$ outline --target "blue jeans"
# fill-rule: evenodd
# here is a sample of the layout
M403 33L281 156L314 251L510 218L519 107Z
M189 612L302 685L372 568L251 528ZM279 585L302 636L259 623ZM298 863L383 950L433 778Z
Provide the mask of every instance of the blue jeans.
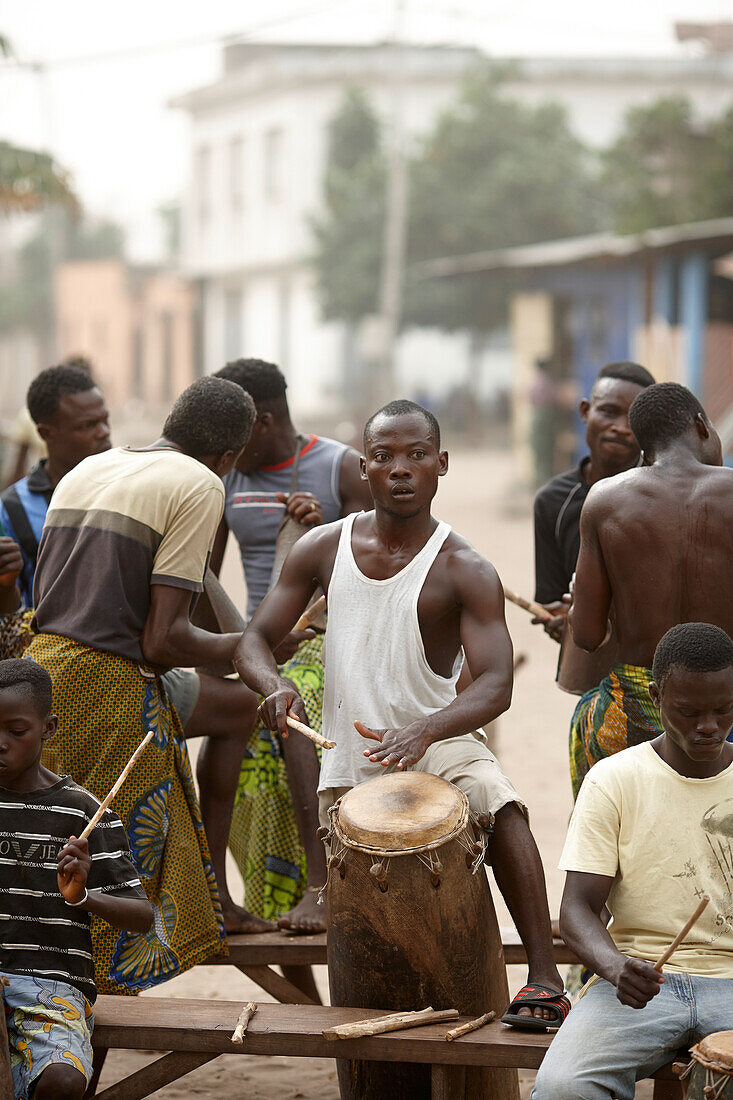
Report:
M733 980L667 972L660 992L641 1010L619 1003L614 985L602 979L597 981L573 1008L556 1035L538 1073L531 1100L633 1100L636 1080L647 1077L672 1059L680 1048L688 1048L700 1038L714 1032L733 1029Z

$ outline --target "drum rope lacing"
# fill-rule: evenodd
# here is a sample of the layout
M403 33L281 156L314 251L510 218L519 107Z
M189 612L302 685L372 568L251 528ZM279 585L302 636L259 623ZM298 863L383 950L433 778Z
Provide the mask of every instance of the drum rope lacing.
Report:
M452 832L427 845L397 850L381 848L351 841L344 834L337 823L340 800L328 810L330 826L322 840L331 847L329 865L341 870L348 849L353 849L381 857L380 863L373 865L381 870L373 872L380 882L385 880L391 859L399 856L414 855L434 875L439 875L444 870L436 851L454 838L471 859L471 872L474 876L484 864L488 842L488 831L479 822L477 815L466 809ZM323 896L327 883L319 891L317 904L323 904ZM476 840L468 824L473 826L480 839Z
M727 1069L714 1063L709 1063L705 1057L698 1052L693 1052L693 1057L685 1068L679 1075L680 1082L690 1077L696 1063L702 1066L705 1070L705 1076L704 1095L707 1100L722 1100L728 1085L731 1079L731 1075Z

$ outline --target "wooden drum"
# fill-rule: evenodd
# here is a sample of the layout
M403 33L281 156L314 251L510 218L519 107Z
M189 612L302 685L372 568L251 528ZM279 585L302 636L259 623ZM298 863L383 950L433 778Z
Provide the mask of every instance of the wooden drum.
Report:
M411 772L386 774L353 788L331 810L328 894L328 961L331 998L333 1005L391 1010L452 1009L476 1017L492 1009L499 1015L505 1011L509 997L500 935L483 862L486 839L470 817L466 796L454 785L431 774ZM430 1095L429 1067L413 1064L339 1060L338 1073L342 1100L422 1100ZM468 1067L464 1092L460 1090L458 1069L455 1095L476 1100L518 1100L518 1078L515 1070Z
M730 1100L733 1096L733 1031L728 1030L711 1034L691 1048L692 1059L686 1096L687 1100Z

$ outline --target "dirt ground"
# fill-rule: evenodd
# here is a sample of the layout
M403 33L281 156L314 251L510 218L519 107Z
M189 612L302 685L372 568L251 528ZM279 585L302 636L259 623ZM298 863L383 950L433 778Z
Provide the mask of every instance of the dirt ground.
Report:
M497 755L530 809L531 825L544 861L552 916L558 913L563 877L557 867L572 804L567 761L567 730L575 700L554 685L557 648L522 610L508 604L507 617L516 652L527 657L517 674L512 706L499 722ZM495 565L506 586L530 598L533 594L533 552L531 506L528 497L513 482L510 455L492 451L462 452L452 454L450 470L440 486L434 512L467 538ZM222 1095L250 1100L338 1100L334 1063L326 1060L223 1056L153 1095L168 1100L181 1100L193 1096L219 1099ZM261 1001L269 998L234 968L200 966L152 992L152 996L197 997ZM143 1052L112 1052L104 1071L100 1087L110 1084L154 1059ZM223 575L230 594L241 602L244 590L238 561L230 545ZM493 888L500 925L512 925L504 904ZM525 1071L520 1074L523 1100L528 1097L535 1074ZM512 967L508 976L515 991L525 979L521 968ZM328 998L325 966L317 976L323 997ZM651 1097L650 1082L637 1088L637 1100ZM232 864L232 884L237 873Z

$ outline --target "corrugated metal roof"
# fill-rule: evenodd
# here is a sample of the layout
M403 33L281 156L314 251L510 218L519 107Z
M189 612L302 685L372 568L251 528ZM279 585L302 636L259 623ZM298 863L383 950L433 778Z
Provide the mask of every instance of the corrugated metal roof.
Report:
M447 257L412 265L409 271L410 279L419 280L475 273L493 270L567 266L589 261L617 260L639 253L706 241L717 241L724 247L733 244L733 216L718 219L650 229L633 235L618 235L610 233L601 233L534 244Z

